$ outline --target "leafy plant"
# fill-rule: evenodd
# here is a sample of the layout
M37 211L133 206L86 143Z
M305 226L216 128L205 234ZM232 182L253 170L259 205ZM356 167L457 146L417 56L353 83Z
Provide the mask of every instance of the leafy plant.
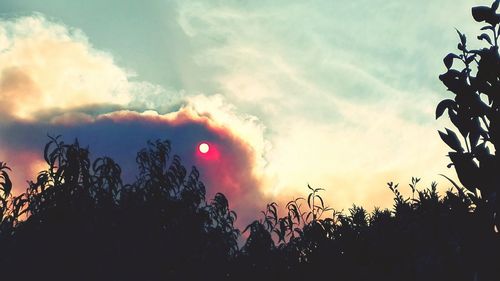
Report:
M439 132L441 139L453 150L448 154L460 181L464 187L486 203L484 211L489 213L492 225L500 226L500 218L497 214L500 210L500 201L498 197L500 185L500 162L496 152L500 147L500 99L498 95L500 88L500 59L498 45L500 16L497 12L500 1L496 0L491 6L481 6L472 8L473 18L478 22L482 22L486 24L480 29L485 32L476 37L485 43L485 47L478 49L469 49L466 36L457 30L459 36L458 53L450 53L443 60L447 71L439 77L448 90L454 94L454 98L441 101L436 108L436 118L440 117L447 111L449 118L460 134L446 128L444 132ZM452 67L460 63L462 69L458 70Z

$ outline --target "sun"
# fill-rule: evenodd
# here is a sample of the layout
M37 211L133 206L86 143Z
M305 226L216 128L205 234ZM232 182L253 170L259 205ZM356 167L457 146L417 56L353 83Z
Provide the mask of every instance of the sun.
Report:
M206 143L201 143L198 148L199 150L202 154L206 154L209 150L210 148L208 144Z

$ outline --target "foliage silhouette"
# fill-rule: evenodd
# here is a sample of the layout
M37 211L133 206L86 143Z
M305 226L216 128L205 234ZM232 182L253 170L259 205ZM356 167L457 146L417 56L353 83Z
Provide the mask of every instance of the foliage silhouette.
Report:
M458 45L459 54L450 53L443 60L448 72L438 76L444 85L455 95L454 99L445 99L438 104L436 111L436 118L440 118L447 110L450 121L458 130L460 137L453 131L446 128L444 132L439 132L440 137L453 151L448 154L457 173L459 180L468 191L474 194L477 211L488 213L491 227L495 226L500 230L500 201L498 197L500 185L500 162L495 150L500 149L500 101L498 95L500 88L500 59L498 47L500 15L497 11L500 1L496 0L490 7L482 6L472 8L473 18L478 22L486 22L485 26L480 29L485 32L478 36L478 40L485 42L486 47L478 49L468 49L466 36L457 30L460 41ZM457 60L464 67L460 71L452 67Z
M158 277L177 280L199 279L208 274L219 280L230 258L237 250L238 231L233 227L235 213L230 210L226 198L221 194L217 194L211 204L205 202L205 188L199 180L199 172L194 168L188 173L180 163L180 158L175 155L169 163L170 145L168 141L148 142L148 147L140 151L137 156L139 175L134 183L123 186L120 167L110 158L99 158L91 165L89 151L78 144L66 144L57 137L51 139L45 148L44 156L49 168L39 173L36 182L30 182L27 191L18 197L10 195L11 183L7 172L9 168L2 162L0 169L2 198L0 244L2 249L1 268L17 279L26 279L103 280L152 280ZM23 215L27 216L26 221L21 221Z
M395 205L392 211L376 209L370 214L362 207L354 206L348 210L348 214L331 210L331 216L304 221L304 214L313 212L316 208L312 204L307 212L301 213L301 198L289 202L287 206L288 214L280 219L276 213L275 203L268 206L263 219L253 222L249 228L251 233L242 251L237 269L250 280L264 276L269 280L273 278L299 280L321 278L331 276L338 280L494 280L499 271L494 267L485 269L480 265L485 262L489 264L500 261L498 239L489 231L480 232L476 227L483 224L481 216L474 212L474 205L467 193L460 189L455 192L449 190L443 198L438 197L437 186L434 182L429 189L417 190L419 179L413 178L410 186L416 197L406 198L399 192L397 184L387 183L394 196ZM487 252L479 246L480 240L491 247ZM319 189L310 188L309 198L318 194ZM276 239L269 239L274 234Z
M411 198L406 198L392 182L387 184L394 196L394 209L376 209L370 213L360 206L354 206L346 213L336 211L326 205L321 195L322 189L308 186L309 196L292 200L282 209L275 203L268 204L262 218L251 223L242 233L249 235L242 247L238 247L239 231L234 226L237 214L229 208L229 201L219 192L209 204L205 199L205 188L195 167L188 173L178 156L170 157L170 142L161 140L151 141L137 154L138 176L132 184L122 184L121 169L111 158L99 157L91 164L88 149L80 147L79 143L67 144L56 137L50 139L43 153L49 169L39 172L35 182L31 181L26 192L14 197L11 193L10 170L4 162L0 164L1 217L0 232L0 269L7 278L18 280L164 280L256 280L303 280L330 276L338 280L493 280L500 275L495 265L500 259L500 244L497 236L490 228L483 212L478 211L478 199L475 194L457 186L442 197L438 196L436 184L427 189L418 190L419 178L411 178Z
M196 168L186 170L178 156L171 156L170 142L163 140L150 141L137 155L138 176L134 182L125 185L121 179L121 168L109 157L100 157L91 163L89 150L78 143L66 144L58 137L51 137L44 150L44 158L49 168L40 172L24 193L14 196L9 166L0 161L0 269L2 280L310 280L327 278L337 280L496 280L500 279L500 238L492 226L499 227L498 210L499 167L496 152L489 152L500 144L499 99L495 96L500 88L500 57L498 50L500 15L496 13L500 0L489 7L476 7L472 9L474 20L488 23L483 29L494 35L481 34L478 38L487 42L490 47L468 51L466 37L459 32L461 54L449 54L443 60L448 71L439 78L456 97L440 102L436 111L437 119L446 112L464 140L448 128L439 134L452 151L448 154L464 188L448 178L454 187L440 197L435 183L423 190L418 187L420 178L412 178L409 185L411 197L405 196L398 184L389 182L388 187L395 197L392 210L376 208L371 212L355 204L345 212L331 209L320 194L324 189L308 186L309 196L293 199L281 208L274 202L267 205L260 219L255 220L243 230L246 240L239 248L240 231L234 227L236 213L230 209L228 199L218 192L210 202L206 201L206 191ZM465 68L461 71L451 68L458 59Z

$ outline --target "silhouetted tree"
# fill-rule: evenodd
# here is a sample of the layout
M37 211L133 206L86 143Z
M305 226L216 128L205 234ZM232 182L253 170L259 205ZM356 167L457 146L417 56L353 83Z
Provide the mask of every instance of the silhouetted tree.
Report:
M500 91L500 58L498 46L500 20L500 16L497 12L500 0L495 0L491 6L480 6L472 8L473 18L478 22L484 22L485 26L480 29L485 32L476 37L487 46L477 49L470 49L467 44L466 36L457 30L460 40L458 47L459 53L450 53L443 60L448 71L439 77L448 90L454 94L454 98L441 101L438 105L436 111L436 118L440 117L447 111L450 121L457 128L459 135L449 129L444 132L439 132L442 139L453 151L448 154L460 181L467 190L474 205L476 217L482 221L476 225L475 229L485 237L493 237L498 240L497 233L500 227L500 160L496 152L500 147L500 99L498 95ZM485 258L475 264L480 276L495 276L499 278L498 271L492 273L498 262L498 253L493 252L490 238L478 241L476 247ZM455 62L459 62L461 70L453 68ZM452 181L454 185L459 186Z
M496 215L500 209L500 202L497 198L500 191L500 164L496 151L500 146L500 100L498 96L500 89L500 59L498 45L500 14L496 14L500 1L496 0L491 7L484 6L474 7L471 12L475 20L487 24L480 29L485 32L477 37L488 46L478 49L468 49L466 36L458 31L460 42L458 46L459 53L450 53L443 60L448 71L439 77L445 86L454 94L454 98L441 101L436 110L436 118L441 117L446 110L450 120L458 130L460 137L450 129L439 133L444 142L453 150L449 155L460 181L467 190L473 193L478 210L489 213L490 225L500 228L500 217ZM458 70L453 68L454 62L460 62L462 69Z

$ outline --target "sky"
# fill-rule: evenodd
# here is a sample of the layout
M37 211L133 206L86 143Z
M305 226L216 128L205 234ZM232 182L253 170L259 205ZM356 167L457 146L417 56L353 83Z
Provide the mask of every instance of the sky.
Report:
M275 201L282 205L293 198L305 195L308 184L326 189L323 196L330 205L339 210L348 208L354 203L370 209L375 206L391 207L392 196L385 184L390 181L399 182L404 190L412 176L422 177L422 188L437 180L442 188L451 187L439 174L455 177L455 170L447 168L447 148L436 132L448 124L434 119L435 105L451 95L439 81L438 75L446 71L441 58L455 50L458 39L455 28L467 34L470 40L476 37L481 26L473 21L470 10L473 5L490 5L484 1L448 0L432 1L428 0L244 1L75 1L1 0L0 5L0 159L12 166L16 191L21 192L44 166L42 154L48 135L62 135L66 143L77 139L91 150L92 157L111 156L124 168L126 181L134 180L135 153L146 145L148 139L170 139L174 154L179 154L185 167L197 166L207 187L209 197L218 192L224 192L244 223L256 218L268 202ZM196 147L202 142L209 143L216 158L200 154Z

